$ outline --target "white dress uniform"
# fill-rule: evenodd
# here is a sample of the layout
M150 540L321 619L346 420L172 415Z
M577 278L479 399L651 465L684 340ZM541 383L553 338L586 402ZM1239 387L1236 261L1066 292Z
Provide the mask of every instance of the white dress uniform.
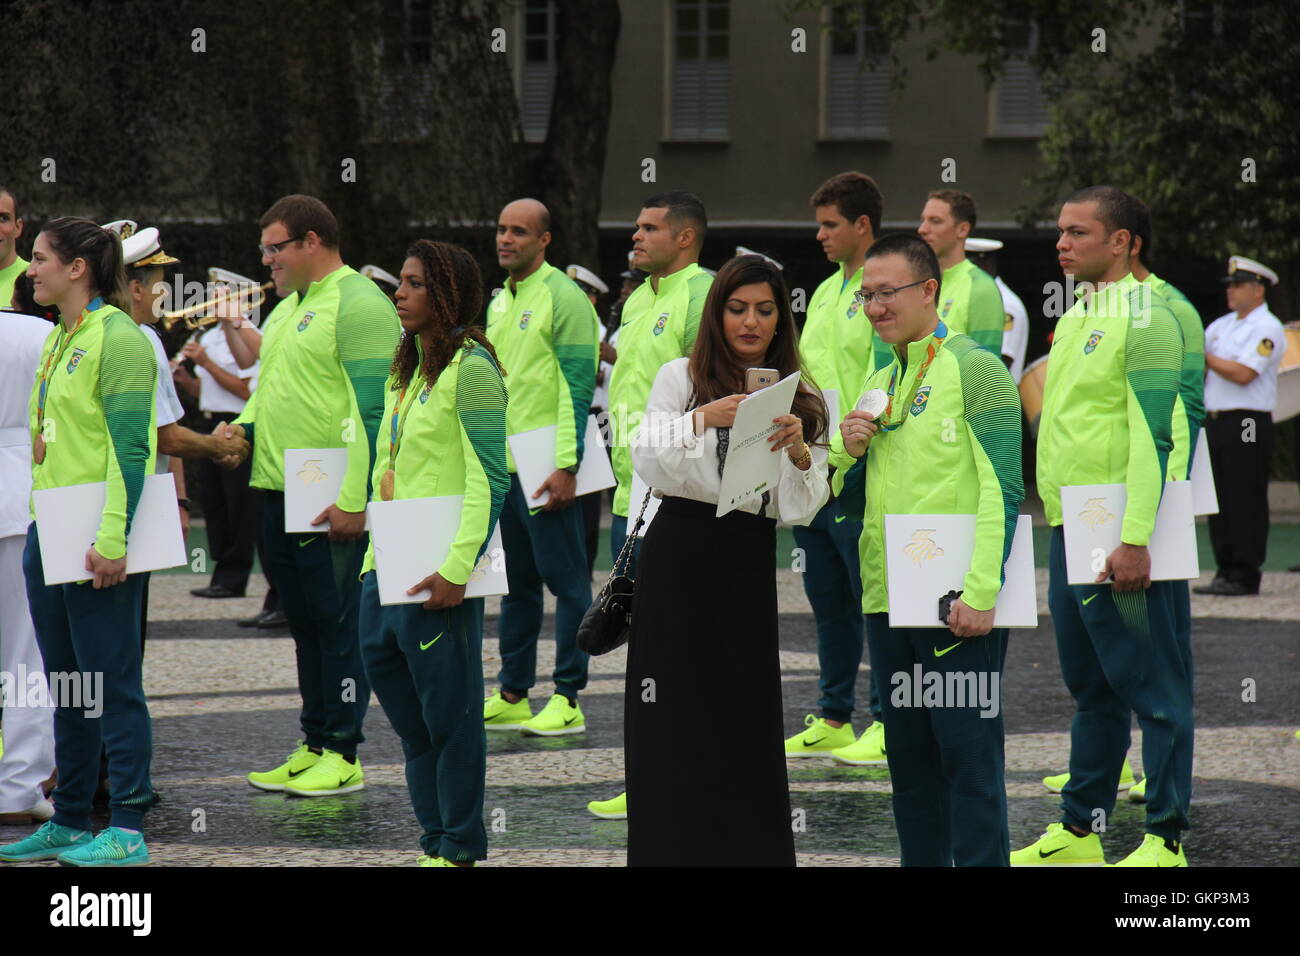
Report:
M1202 594L1258 594L1269 532L1268 475L1274 440L1272 413L1276 405L1278 371L1286 345L1284 328L1263 302L1243 317L1233 311L1216 319L1206 330L1207 373L1204 392L1206 438L1221 510L1206 519L1217 566L1214 582L1193 589ZM1227 283L1258 282L1266 287L1277 283L1277 274L1263 264L1235 255L1229 260ZM1257 373L1249 383L1238 385L1208 367L1211 356L1243 365Z
M3 725L5 748L0 764L0 813L21 813L43 803L42 784L54 771L53 708L28 706L29 675L43 675L44 667L29 611L22 560L30 518L28 509L31 490L31 444L28 405L44 342L54 327L42 318L0 311L0 676L0 690L4 695Z
M1009 370L1017 386L1022 378L1029 334L1029 323L1026 309L1022 300L1000 277L994 277L1002 297L1004 312L1009 322L1004 328L1002 340L1002 354L1011 360Z
M162 342L157 332L146 323L140 325L154 350L157 366L157 380L155 394L156 427L160 428L178 421L184 416L184 409L176 392L169 361ZM170 456L158 453L155 474L164 474L169 471Z
M1276 405L1278 371L1286 345L1285 332L1281 323L1264 303L1242 318L1233 311L1219 317L1206 330L1205 348L1207 353L1247 366L1258 374L1252 381L1244 385L1234 383L1210 369L1206 377L1204 399L1207 412L1240 409L1272 413Z
M198 344L203 347L209 357L219 368L237 378L249 380L250 395L256 387L261 361L256 361L246 369L241 369L233 355L224 328L218 323L199 337ZM200 383L199 408L203 413L240 413L248 401L225 389L206 368L196 365L195 374Z

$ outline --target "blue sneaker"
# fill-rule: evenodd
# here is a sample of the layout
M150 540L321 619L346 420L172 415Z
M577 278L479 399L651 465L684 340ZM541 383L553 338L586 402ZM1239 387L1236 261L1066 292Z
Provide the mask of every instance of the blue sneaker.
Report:
M66 866L88 867L139 866L148 865L151 861L141 833L134 833L115 827L109 827L99 833L92 842L63 853L57 857L59 863Z
M70 849L89 845L92 841L92 834L88 831L74 829L55 824L51 822L47 822L26 838L15 843L0 847L0 860L11 862L25 862L54 859Z

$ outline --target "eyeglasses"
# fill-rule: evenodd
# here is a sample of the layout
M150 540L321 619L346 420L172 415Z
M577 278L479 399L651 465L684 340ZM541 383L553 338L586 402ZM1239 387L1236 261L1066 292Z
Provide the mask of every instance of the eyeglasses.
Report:
M270 258L277 255L290 243L304 239L306 235L300 235L273 244L259 245L259 250L263 256Z
M860 306L866 307L874 300L882 304L887 304L893 300L899 292L924 283L930 279L926 278L895 289L883 289L873 293L860 289L854 292L854 301Z

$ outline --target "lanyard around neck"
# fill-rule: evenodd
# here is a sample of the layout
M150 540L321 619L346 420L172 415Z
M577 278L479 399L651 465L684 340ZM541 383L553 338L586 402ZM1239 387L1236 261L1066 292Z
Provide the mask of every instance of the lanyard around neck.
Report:
M885 411L881 418L881 427L886 431L892 431L900 428L905 422L909 411L930 367L946 339L948 330L941 322L927 348L927 354L903 408L902 414L896 422L890 422L898 374L901 366L896 366L892 372L887 392L889 400Z

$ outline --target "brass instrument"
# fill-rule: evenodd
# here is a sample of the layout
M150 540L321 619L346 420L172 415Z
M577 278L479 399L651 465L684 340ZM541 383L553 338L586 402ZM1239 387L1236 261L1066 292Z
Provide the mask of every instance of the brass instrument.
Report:
M241 313L258 308L265 302L267 292L274 287L274 283L269 281L259 286L245 285L184 309L164 313L161 317L161 323L164 329L171 330L177 322L183 322L189 329L199 329L213 324L218 321L218 316L211 312L214 307L233 299L241 300Z

